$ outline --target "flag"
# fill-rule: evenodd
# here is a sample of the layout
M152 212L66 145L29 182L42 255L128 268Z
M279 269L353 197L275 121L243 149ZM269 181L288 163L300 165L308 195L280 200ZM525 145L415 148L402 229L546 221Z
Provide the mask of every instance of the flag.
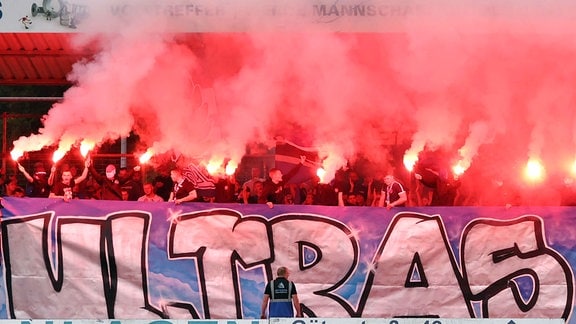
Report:
M206 197L210 198L215 196L215 183L205 169L200 169L200 167L192 163L183 169L183 176L193 183L199 197Z
M283 140L276 143L275 154L275 167L281 170L284 175L288 174L292 170L300 163L300 156L306 156L306 161L296 174L285 183L301 183L309 180L316 176L316 172L319 166L320 167L317 148L308 148L299 146L291 142Z

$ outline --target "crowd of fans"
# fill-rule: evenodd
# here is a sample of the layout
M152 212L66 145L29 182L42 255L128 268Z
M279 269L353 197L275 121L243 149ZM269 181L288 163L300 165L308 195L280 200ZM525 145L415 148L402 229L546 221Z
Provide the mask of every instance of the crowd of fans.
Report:
M198 166L181 169L165 166L149 169L145 177L139 166L118 168L113 164L108 164L101 174L94 167L89 157L83 164L71 162L62 162L47 169L45 163L37 162L30 167L30 173L19 162L13 174L0 173L0 195L14 197L42 197L69 200L76 199L118 200L154 202L169 201L178 203L202 202L252 204L267 204L272 208L275 204L306 205L395 207L410 206L428 206L521 205L525 201L520 192L496 183L493 189L486 191L495 195L486 203L478 202L477 197L465 194L470 188L463 188L461 181L451 174L439 172L429 168L423 168L404 177L396 177L391 173L377 171L370 175L362 174L353 168L344 168L337 171L333 180L328 183L320 183L318 177L311 175L301 182L291 181L306 159L284 175L281 170L274 168L268 170L257 167L248 167L248 171L240 182L235 175L210 175ZM564 186L559 205L576 205L576 186Z
M257 167L250 168L250 177L239 182L235 175L223 175L211 176L204 170L197 168L179 170L173 167L160 167L147 171L153 175L146 180L140 167L121 167L116 170L116 165L110 164L100 173L94 167L89 157L82 166L77 161L57 163L49 169L44 162L35 162L28 171L21 163L16 163L16 171L11 174L2 173L0 177L0 195L12 197L35 197L63 199L67 201L74 199L116 200L153 202L170 201L181 202L176 195L179 189L184 185L186 196L194 190L194 196L184 199L191 202L236 203L245 204L267 204L271 207L275 204L370 206L377 206L384 187L384 177L368 178L360 178L357 172L351 169L338 171L334 180L327 184L321 183L315 175L299 183L289 181L302 164L298 164L291 172L284 174L278 169L263 170ZM203 184L198 185L198 179L203 179ZM266 177L262 176L264 172L268 173Z

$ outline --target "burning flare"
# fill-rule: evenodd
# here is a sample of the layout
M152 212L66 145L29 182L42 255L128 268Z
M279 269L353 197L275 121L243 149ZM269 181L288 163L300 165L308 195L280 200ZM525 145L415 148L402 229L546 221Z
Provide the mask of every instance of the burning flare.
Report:
M60 160L65 156L66 152L60 149L56 149L58 150L54 151L52 159L54 163L56 163Z
M231 160L227 163L225 170L225 174L229 176L233 175L235 173L238 166L239 165L235 162Z
M452 170L455 176L461 176L466 170L466 168L462 165L461 161L454 165L452 169Z
M318 175L319 181L320 183L324 183L326 174L327 173L325 169L321 167L319 167L316 172L317 177Z
M572 175L575 176L576 176L576 160L572 163L571 168L570 170Z
M23 156L24 152L25 151L15 148L10 152L12 158L14 161L18 161L19 158Z
M152 157L153 156L153 152L149 147L146 152L141 155L139 159L140 164L144 164L148 162Z
M417 154L413 153L409 153L407 152L403 159L403 161L404 165L409 172L412 172L417 161L418 161L418 157Z
M462 175L470 166L470 162L467 160L459 160L452 168L452 170L455 176L458 177Z
M81 155L85 158L92 149L93 149L95 145L93 142L85 141L85 140L81 142L80 147L80 151Z
M211 159L206 166L206 169L209 174L213 176L216 175L221 168L222 166L222 160L219 160Z
M535 182L541 181L543 179L545 171L544 167L541 162L537 159L531 158L527 163L524 171L525 173L526 178L530 181Z

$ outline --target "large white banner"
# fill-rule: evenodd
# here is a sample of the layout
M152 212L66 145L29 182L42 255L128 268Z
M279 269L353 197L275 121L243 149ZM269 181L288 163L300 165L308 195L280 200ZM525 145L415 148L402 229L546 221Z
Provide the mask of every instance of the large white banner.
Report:
M290 324L348 324L407 323L440 324L456 323L450 319L490 319L492 323L533 323L523 321L537 318L539 324L554 318L576 323L571 317L574 309L574 232L576 220L574 207L552 208L483 208L461 207L429 208L388 210L384 208L280 205L271 208L263 204L250 205L194 203L186 204L85 200L63 201L59 199L10 197L2 199L0 295L0 319L20 319L25 324L31 319L126 319L149 320L151 324L171 324L173 320L259 319L265 286L279 266L288 267L296 287L304 318L291 320Z

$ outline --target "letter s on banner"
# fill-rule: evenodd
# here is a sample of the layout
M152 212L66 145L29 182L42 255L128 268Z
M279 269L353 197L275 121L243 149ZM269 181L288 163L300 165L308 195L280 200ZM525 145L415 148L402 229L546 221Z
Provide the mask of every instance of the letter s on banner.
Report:
M573 277L568 263L561 255L546 245L542 218L534 216L525 216L512 220L477 219L467 225L463 232L461 252L462 267L464 278L468 283L470 300L481 302L482 317L523 317L562 318L566 320L570 313L573 300Z

